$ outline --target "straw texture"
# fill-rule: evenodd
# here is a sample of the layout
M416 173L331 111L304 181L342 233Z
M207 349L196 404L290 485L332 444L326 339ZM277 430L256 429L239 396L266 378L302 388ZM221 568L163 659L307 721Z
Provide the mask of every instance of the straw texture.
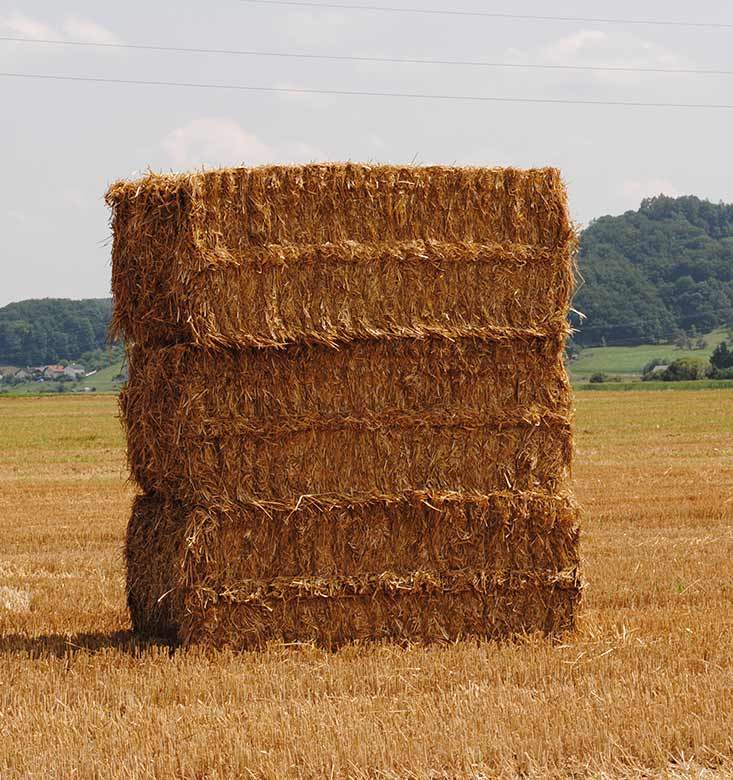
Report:
M571 455L570 392L559 352L560 340L533 339L513 344L472 339L440 339L352 342L337 350L325 347L228 351L181 347L153 349L134 347L130 354L130 381L120 404L128 431L128 455L132 474L145 491L175 495L190 501L226 502L285 500L305 494L357 494L373 491L391 494L411 489L466 490L489 492L499 489L554 489L563 478Z
M533 629L554 633L570 626L579 595L577 509L569 496L506 493L491 495L412 493L393 499L377 497L350 504L305 500L296 507L279 508L245 505L236 513L193 507L155 497L140 497L135 501L128 539L128 567L176 573L173 582L163 578L133 579L134 597L130 598L134 625L143 632L169 636L175 624L182 640L245 649L259 647L268 640L315 641L332 649L350 641L382 638L403 641L433 641L472 635L493 638Z
M458 641L465 638L504 639L533 629L554 636L572 626L580 584L575 571L544 577L532 571L527 577L520 574L484 578L481 572L460 572L457 576L437 578L426 572L416 572L406 577L374 579L346 583L339 589L327 593L307 582L299 590L284 595L276 585L272 591L250 593L228 592L200 601L190 600L181 629L183 642L238 649L259 649L269 641L312 642L332 650L354 642L392 641L403 644ZM207 594L193 593L195 599Z
M127 535L128 599L135 630L216 646L256 649L268 641L312 641L333 649L353 640L450 641L469 636L496 638L537 630L552 634L571 627L580 595L577 510L566 488L572 455L571 393L562 359L576 243L559 174L554 168L537 170L310 165L157 176L112 185L106 197L113 210L113 333L126 337L131 378L120 399L132 477L146 494L136 499Z
M567 214L563 185L556 170L417 168L348 165L314 166L230 170L170 177L151 175L139 182L114 184L106 196L113 209L113 333L138 342L184 342L207 346L276 346L299 342L336 344L353 339L469 335L498 338L555 332L565 324L561 314L573 284L571 258L576 242Z
M181 595L179 586L185 552L185 535L180 534L184 527L172 513L163 511L156 499L140 496L134 499L132 514L127 530L125 545L127 603L134 629L142 635L176 639L182 605L176 601Z

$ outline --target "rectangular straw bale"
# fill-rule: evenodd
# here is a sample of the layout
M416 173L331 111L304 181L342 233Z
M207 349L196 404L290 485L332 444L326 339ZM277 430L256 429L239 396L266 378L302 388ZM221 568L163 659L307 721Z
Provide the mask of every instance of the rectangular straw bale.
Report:
M312 640L331 647L359 638L440 639L475 634L497 638L523 630L557 631L570 621L577 598L577 511L569 496L506 493L487 496L460 494L414 494L395 500L376 499L352 505L305 501L296 508L241 506L237 514L184 505L154 496L136 498L126 550L128 571L136 572L147 565L156 571L175 572L174 579L149 579L147 592L138 578L128 578L128 598L137 628L186 641L203 641L243 648L256 647L268 640ZM407 632L399 627L405 619L413 625ZM438 606L444 614L427 617ZM330 615L334 623L320 625Z
M180 346L154 349L135 347L130 352L130 380L120 403L128 431L128 455L132 474L145 491L175 495L192 502L214 503L288 499L306 494L395 494L414 489L478 491L554 489L564 478L571 448L570 390L559 350L560 341L536 338L511 344L476 339L351 342L336 350L324 346L230 351Z
M116 183L106 195L113 212L113 332L127 340L131 378L121 400L131 474L145 493L134 504L126 545L128 599L135 629L187 642L251 649L272 641L313 641L330 648L360 640L450 641L467 636L502 638L529 630L556 633L572 626L579 597L577 511L566 489L572 455L571 394L563 360L576 240L559 171L325 164L212 171Z
M571 448L571 431L540 418L518 421L502 431L490 421L460 415L453 420L442 415L434 422L416 416L403 424L386 419L357 420L352 426L334 430L309 428L295 434L266 433L261 436L251 432L206 434L197 439L189 439L178 453L167 457L163 466L170 465L172 471L142 470L135 475L143 490L175 493L190 500L225 503L266 499L282 501L303 495L358 496L372 492L391 496L410 489L454 490L459 489L485 493L504 488L519 490L558 489L565 480L564 470Z
M568 218L563 186L557 170L422 168L351 165L314 165L217 171L179 176L148 176L140 182L113 184L106 197L113 209L113 333L138 342L171 343L179 341L210 346L276 346L298 342L335 344L359 338L441 335L470 335L500 338L565 331L562 313L572 286L573 230Z
M565 494L499 492L491 494L412 492L394 498L372 497L350 502L305 497L294 505L240 504L235 511L224 511L219 507L192 506L155 496L139 498L145 506L141 516L174 517L163 524L167 527L187 526L188 554L205 559L208 579L224 589L227 579L273 580L279 577L329 577L366 575L422 569L440 571L469 568L491 570L568 569L577 565L577 510L571 498Z
M250 591L249 585L219 594L199 590L189 593L180 634L182 643L243 650L263 648L270 641L293 643L310 642L332 650L353 642L393 641L400 644L453 642L468 638L498 640L535 631L554 636L572 627L580 593L577 571L550 574L539 571L506 574L488 578L483 572L461 572L439 577L418 571L403 577L364 578L322 588L322 583L305 581L285 594L276 582L271 589Z

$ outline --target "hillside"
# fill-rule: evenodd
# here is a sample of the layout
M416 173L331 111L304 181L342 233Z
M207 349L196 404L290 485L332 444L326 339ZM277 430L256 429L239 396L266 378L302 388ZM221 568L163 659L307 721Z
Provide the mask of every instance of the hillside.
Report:
M733 205L716 204L691 196L676 198L661 196L642 201L640 209L614 217L606 216L592 222L582 234L579 267L584 283L576 295L574 307L587 315L574 341L582 345L653 343L672 340L680 330L708 332L733 320Z
M725 329L719 329L703 335L705 347L693 350L685 350L673 344L646 344L631 346L588 347L582 350L577 358L569 364L571 376L575 382L587 382L592 375L598 373L615 376L624 381L629 381L639 378L646 364L656 359L666 364L681 358L691 358L708 362L713 351L718 344L728 339L729 335Z
M111 299L93 299L75 300L50 298L28 300L10 304L0 309L0 364L22 366L37 365L79 360L83 354L107 348L107 328L111 312Z

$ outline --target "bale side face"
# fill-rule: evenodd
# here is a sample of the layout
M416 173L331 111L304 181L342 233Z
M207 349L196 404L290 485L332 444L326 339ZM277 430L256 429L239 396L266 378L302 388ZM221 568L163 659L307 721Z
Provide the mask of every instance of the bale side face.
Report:
M245 649L260 647L267 641L312 641L331 649L352 641L388 639L405 643L417 641L453 641L469 636L504 638L517 633L536 631L555 633L569 627L579 596L576 509L567 497L505 495L489 497L416 495L398 502L370 501L356 507L303 505L289 513L244 507L236 517L200 507L191 509L154 497L137 499L133 521L139 531L128 537L127 561L142 561L151 544L165 572L177 572L173 580L162 581L158 568L148 566L135 581L135 599L147 608L144 619L137 618L136 628L144 634L175 636L179 641Z
M205 585L220 592L233 580L268 581L284 577L336 578L378 574L388 571L403 573L418 569L440 572L455 570L482 570L499 571L562 570L577 567L577 510L569 496L554 496L541 493L518 494L508 492L487 496L459 493L445 494L425 492L405 494L394 500L376 498L360 502L324 504L323 500L304 499L295 507L280 508L245 504L229 511L201 506L188 507L159 499L157 509L150 503L150 510L165 518L166 527L187 527L188 556L205 562Z
M445 338L360 341L337 348L298 345L280 349L209 350L184 345L157 349L133 347L129 350L130 379L123 393L123 408L129 429L144 423L147 415L154 415L152 423L163 424L172 416L196 420L236 419L259 422L262 427L270 420L320 414L361 414L381 410L446 408L482 409L492 418L513 407L541 407L568 414L573 399L562 356L563 337L500 341L456 337Z
M563 481L571 450L570 391L559 350L560 340L535 339L514 344L467 339L431 339L394 342L357 342L339 349L294 347L288 350L212 351L186 347L153 350L133 349L130 356L130 380L120 402L128 434L128 455L132 473L144 491L163 493L193 503L290 502L302 495L323 494L357 496L376 493L396 495L408 490L459 490L489 493L506 489L555 491Z
M479 169L309 166L297 168L239 169L176 177L148 177L139 182L115 184L107 195L115 213L112 284L115 306L112 331L132 341L156 343L184 342L210 346L272 346L305 341L334 344L358 338L440 335L496 335L497 330L541 333L560 326L572 283L572 253L575 240L559 175L554 169L529 171Z
M125 540L126 595L133 628L141 636L173 640L177 639L182 607L180 584L183 574L183 565L185 554L185 535L181 532L186 528L169 503L156 497L137 496L134 500Z
M105 199L115 210L125 206L153 217L158 203L167 209L172 203L197 240L209 246L259 247L274 244L332 243L344 240L369 242L422 240L515 243L553 247L564 240L571 227L567 213L565 192L558 169L468 168L440 166L427 167L350 164L313 164L298 166L279 166L225 169L178 175L148 175L138 181L113 183Z
M181 341L211 347L278 346L303 342L336 345L357 339L439 336L471 336L500 339L564 333L563 307L572 286L571 244L554 251L522 246L441 244L371 245L345 243L310 247L271 246L267 250L250 252L244 262L222 262L206 270L176 279L166 279L159 263L128 276L115 274L115 317L131 318L135 327L120 326L123 333L139 343L168 344ZM125 306L135 307L125 315Z
M451 579L432 580L429 588L414 585L423 573L417 572L413 577L384 583L372 582L326 596L305 596L286 599L262 597L254 601L241 594L226 594L200 602L201 594L191 594L180 634L184 643L239 650L259 649L272 641L299 643L308 642L333 650L350 643L388 641L404 644L453 642L469 638L505 640L517 635L540 632L553 637L572 627L580 593L580 587L575 572L560 578L516 577L506 582L464 583Z

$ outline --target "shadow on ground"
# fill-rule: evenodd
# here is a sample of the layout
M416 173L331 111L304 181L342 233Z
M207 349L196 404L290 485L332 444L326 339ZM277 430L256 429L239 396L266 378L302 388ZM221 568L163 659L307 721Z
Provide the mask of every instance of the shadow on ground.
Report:
M54 657L59 658L80 653L95 653L107 650L113 650L133 656L141 655L153 649L166 649L171 655L175 649L170 642L162 639L142 639L130 631L119 631L107 633L102 632L65 635L66 634L49 634L33 636L23 635L0 635L0 654L11 654L26 655L32 658Z

